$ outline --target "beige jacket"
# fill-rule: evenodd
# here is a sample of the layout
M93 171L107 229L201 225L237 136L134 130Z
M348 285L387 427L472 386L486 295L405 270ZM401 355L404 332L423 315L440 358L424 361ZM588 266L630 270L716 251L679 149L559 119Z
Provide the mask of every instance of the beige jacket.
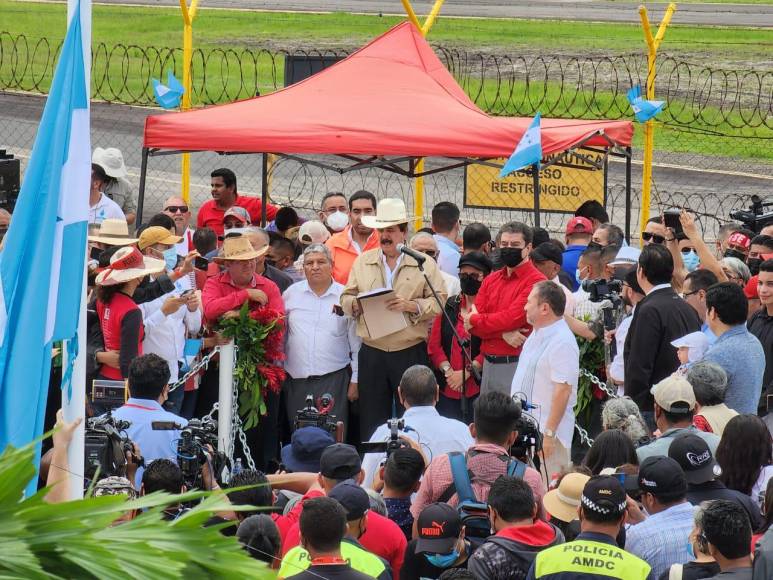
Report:
M405 254L393 276L393 290L402 298L416 301L422 313L408 314L409 325L406 329L378 339L370 339L364 320L360 317L357 321L357 332L366 345L388 352L402 350L427 340L430 323L441 311L415 260ZM341 306L348 316L352 316L352 308L358 294L385 287L386 281L381 249L377 248L363 253L355 260L346 286L341 296ZM444 281L434 260L428 258L424 263L425 270L444 305L447 295Z

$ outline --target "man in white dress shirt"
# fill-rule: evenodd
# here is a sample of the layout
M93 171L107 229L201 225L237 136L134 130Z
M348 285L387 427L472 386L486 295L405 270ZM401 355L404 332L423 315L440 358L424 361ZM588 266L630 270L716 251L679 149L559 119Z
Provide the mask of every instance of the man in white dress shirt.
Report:
M525 308L527 320L535 328L525 342L511 387L511 394L518 394L537 407L533 413L538 420L543 437L543 448L548 478L570 462L570 453L575 421L573 409L576 401L579 375L579 350L575 337L563 317L566 299L564 293L554 281L543 281L536 284L529 295Z
M358 377L358 357L361 341L356 332L356 322L352 318L344 316L339 304L343 286L332 279L332 262L330 252L326 246L314 242L303 251L303 267L306 279L290 286L283 294L287 320L285 369L288 375L284 387L286 398L286 410L291 426L298 410L304 408L307 395L313 395L315 405L319 409L323 395L332 395L332 405L326 411L346 424L348 412L348 395L356 392Z
M469 427L460 421L441 416L435 408L439 395L439 387L434 373L429 367L422 365L413 365L404 372L398 388L398 394L402 404L407 409L403 415L405 426L400 435L416 440L429 465L433 458L454 451L465 453L474 443ZM361 466L365 474L364 486L370 486L381 463L386 457L384 453L366 453ZM370 438L370 442L382 442L389 440L390 430L387 424L381 424Z

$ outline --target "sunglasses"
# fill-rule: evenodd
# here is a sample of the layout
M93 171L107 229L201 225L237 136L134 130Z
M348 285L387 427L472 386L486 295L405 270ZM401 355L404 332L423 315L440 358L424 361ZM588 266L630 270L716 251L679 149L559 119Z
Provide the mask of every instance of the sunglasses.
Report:
M648 242L651 241L657 244L663 244L666 238L658 234L654 234L646 231L642 232L641 236L643 240Z
M690 253L691 252L695 252L696 250L695 248L691 247L685 247L681 249L681 253L686 254Z
M189 207L186 205L182 205L184 206L169 206L165 208L164 209L165 212L172 213L186 213L189 211Z
M433 250L428 250L423 252L426 255L434 259L435 258L437 257L437 252Z

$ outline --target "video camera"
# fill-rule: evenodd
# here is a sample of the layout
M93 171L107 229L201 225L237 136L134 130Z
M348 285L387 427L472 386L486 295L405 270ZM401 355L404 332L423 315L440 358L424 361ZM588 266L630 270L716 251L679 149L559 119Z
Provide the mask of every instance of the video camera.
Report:
M589 293L589 299L591 302L598 303L608 300L615 306L620 300L619 292L622 292L623 285L620 280L612 279L601 279L597 280L583 280L581 285L583 290Z
M319 399L316 407L313 395L309 394L306 396L304 408L297 411L294 426L294 430L311 426L319 428L329 432L334 437L337 442L343 441L343 432L344 426L342 421L337 421L335 416L330 414L334 404L334 399L332 395L325 393Z
M184 482L188 489L202 488L201 472L202 466L209 461L209 446L216 450L218 444L217 435L217 421L208 416L203 419L191 419L186 427L181 430L177 448L177 461L183 475ZM227 458L221 452L216 452L212 458L211 471L213 477L219 476L227 464Z
M748 210L735 210L730 212L730 217L741 222L749 229L758 234L766 225L773 223L773 211L765 211L765 208L773 207L773 203L765 203L758 195L751 195L751 201L752 203Z
M405 431L405 423L403 418L391 418L386 422L390 431L390 435L388 441L376 442L361 442L361 451L364 453L386 453L388 458L394 451L403 448L411 447L407 442L400 438L400 431Z
M530 458L539 466L538 453L542 448L542 436L540 431L538 422L534 416L526 411L535 408L526 401L514 395L514 400L521 410L521 414L516 424L516 430L518 433L518 437L510 448L509 455L527 463Z
M125 431L132 425L129 421L115 419L109 411L104 415L88 419L85 431L85 474L89 479L93 479L98 470L100 478L114 476L126 476L127 468L126 452L134 453L134 445ZM140 456L138 466L143 466L145 461Z

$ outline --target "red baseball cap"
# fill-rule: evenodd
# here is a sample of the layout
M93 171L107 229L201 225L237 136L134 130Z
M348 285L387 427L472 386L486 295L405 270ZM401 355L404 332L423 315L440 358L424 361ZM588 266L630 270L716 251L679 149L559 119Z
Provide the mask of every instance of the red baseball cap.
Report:
M575 216L569 221L566 228L566 235L581 233L592 234L593 232L593 226L591 221L587 218L579 216Z

